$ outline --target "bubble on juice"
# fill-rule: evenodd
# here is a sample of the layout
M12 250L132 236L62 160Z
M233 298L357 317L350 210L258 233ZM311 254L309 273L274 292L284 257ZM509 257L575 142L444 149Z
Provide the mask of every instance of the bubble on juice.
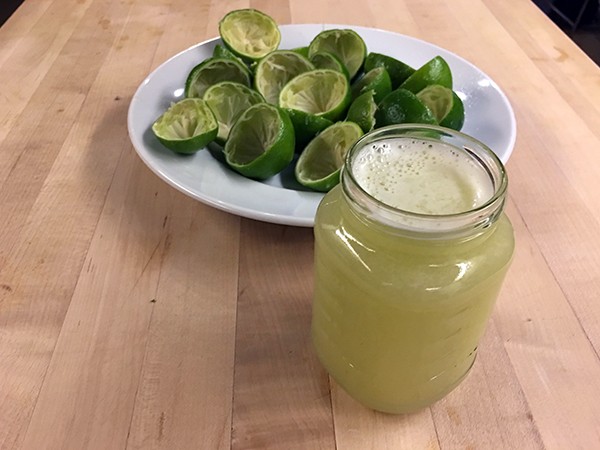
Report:
M471 210L487 202L494 194L493 182L485 168L465 152L448 144L408 138L396 138L366 146L360 150L352 165L352 172L356 181L366 192L387 205L410 212L433 215L454 214Z

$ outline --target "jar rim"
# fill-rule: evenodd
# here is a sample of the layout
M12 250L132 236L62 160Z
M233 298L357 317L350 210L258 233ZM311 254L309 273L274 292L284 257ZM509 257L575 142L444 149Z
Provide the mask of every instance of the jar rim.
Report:
M367 133L357 140L346 155L345 162L341 175L343 192L364 208L366 202L372 205L370 211L374 208L384 212L384 216L395 215L421 222L436 222L457 223L466 221L487 218L495 219L503 209L504 201L508 186L508 178L504 164L489 147L474 137L458 131L436 125L420 124L397 124L383 127ZM492 196L481 204L465 211L447 214L429 214L406 210L392 206L380 200L365 190L356 179L352 171L352 166L354 158L361 149L367 145L386 139L396 137L412 137L424 140L442 142L450 145L461 151L465 152L485 169L490 178L494 192ZM462 227L454 227L450 225L447 231L455 230ZM389 220L383 221L390 225L397 225ZM462 145L448 141L455 140Z

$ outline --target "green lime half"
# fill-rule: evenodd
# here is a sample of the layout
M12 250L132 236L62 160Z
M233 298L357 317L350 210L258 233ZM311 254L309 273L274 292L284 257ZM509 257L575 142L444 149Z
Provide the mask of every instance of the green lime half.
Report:
M338 71L342 73L350 79L348 71L344 64L340 60L340 59L331 52L324 51L313 54L310 60L317 69L329 69Z
M227 59L233 60L239 63L244 67L248 67L244 60L237 56L232 52L224 45L220 44L216 44L214 48L212 58Z
M456 130L460 131L464 124L465 116L464 104L458 95L453 90L453 104L452 108L440 122L439 125Z
M374 99L375 94L373 90L368 90L357 97L352 103L347 114L347 120L358 124L365 133L372 131L375 127L375 114L377 110L377 105Z
M462 102L458 95L450 89L439 85L430 85L418 93L417 97L431 110L437 121L440 125L457 130L461 129L464 122L464 107Z
M431 110L420 101L414 93L404 89L400 88L387 95L379 104L375 114L376 126L380 127L394 124L409 123L414 123L437 124L437 120Z
M408 65L392 57L380 53L370 52L365 59L364 70L367 72L377 67L385 67L390 77L392 85L392 89L395 89L411 75L415 72L415 69Z
M178 153L188 154L193 153L203 148L216 138L218 127L217 121L213 113L204 100L196 98L184 99L174 104L153 123L152 130L155 135L164 146Z
M294 155L294 131L293 126L286 112L275 106L265 103L259 103L248 108L238 119L232 128L224 149L225 158L229 166L243 175L254 179L266 179L278 173L290 163Z
M262 94L266 101L277 106L279 99L279 94L281 90L291 79L300 74L314 69L313 64L305 57L297 53L290 50L278 50L270 53L259 61L255 71L254 85L256 90Z
M308 46L304 46L302 47L298 47L291 50L307 58L308 58Z
M216 140L219 144L223 145L228 138L231 128L239 116L252 105L259 103L264 102L263 97L257 92L240 83L225 81L214 85L207 89L203 98L214 113L219 125L218 134Z
M285 108L296 109L334 121L343 115L351 100L350 89L348 80L342 73L328 69L320 69L300 74L287 83L281 91L279 98L279 106Z
M365 43L361 37L354 31L349 29L333 29L331 30L325 30L319 33L311 42L309 46L309 58L319 52L327 51L337 56L347 69L350 78L354 77L363 65L367 52L367 48Z
M220 44L216 44L213 50L213 55L212 53L213 58L230 59L234 60L243 64L245 63L225 46Z
M309 142L321 131L333 124L333 122L322 117L302 111L293 109L286 109L294 127L295 135L295 149L297 153L300 153Z
M450 67L444 59L440 56L436 56L418 69L399 86L414 93L421 92L426 86L437 84L452 89L452 76Z
M339 183L339 176L346 154L351 147L363 134L361 129L356 123L346 121L336 123L325 129L310 142L300 156L295 168L295 177L299 183L314 190L326 192Z
M364 76L363 76L351 85L351 90L352 98L355 99L360 95L368 90L374 90L375 102L379 102L392 91L391 79L390 78L385 67L377 67L367 72Z
M236 60L224 58L209 58L196 66L192 69L187 78L185 86L185 96L189 98L197 97L202 98L206 90L212 85L222 81L234 81L249 86L251 85L251 77L249 69Z
M265 56L278 48L281 39L281 35L278 27L275 21L269 16L255 9L239 9L226 14L219 23L219 33L224 43L232 52L246 60L255 61Z

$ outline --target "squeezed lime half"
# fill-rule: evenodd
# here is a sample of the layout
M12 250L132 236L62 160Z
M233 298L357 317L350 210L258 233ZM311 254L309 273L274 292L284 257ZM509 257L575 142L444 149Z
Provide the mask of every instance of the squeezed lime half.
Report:
M343 115L351 100L350 89L348 79L340 72L328 69L319 69L300 74L288 82L280 92L279 105L284 108L296 109L334 121Z
M361 37L355 31L348 29L332 29L320 32L311 42L309 46L309 58L312 58L316 53L325 51L333 54L339 58L346 68L350 78L354 77L362 67L367 54L367 48L365 43Z
M246 60L255 61L265 56L278 48L281 39L281 35L277 24L271 17L264 13L255 9L239 9L226 14L219 23L219 33L224 43L232 52Z
M375 114L377 110L377 105L375 101L375 94L373 90L368 90L357 97L352 103L347 114L347 120L358 124L365 133L372 131L375 127L376 122L375 119Z
M411 92L405 89L400 88L388 94L378 105L378 108L375 114L375 118L377 127L395 124L408 123L414 123L437 124L437 121L432 111Z
M318 134L306 147L300 156L295 168L295 177L300 184L314 190L326 192L339 183L340 171L343 165L346 154L351 147L363 134L361 128L353 122L345 121L335 123Z
M437 56L432 59L420 67L399 86L416 94L429 85L440 85L452 89L452 75L450 67L444 59L440 56Z
M279 101L279 94L281 90L291 79L300 74L314 69L313 64L305 57L300 54L290 50L278 50L270 53L259 61L255 71L254 85L256 90L262 94L266 101L272 104L277 105Z
M368 90L372 90L374 92L375 102L379 102L392 91L392 87L391 80L387 71L385 68L380 66L372 69L356 81L351 86L351 91L353 99L355 99L360 95Z
M415 69L401 61L390 56L374 52L370 52L365 59L364 67L365 73L377 67L385 67L390 77L392 85L392 89L396 89L411 75L415 72Z
M231 128L240 115L251 106L265 101L259 93L240 83L225 81L214 85L208 88L205 93L203 98L214 113L219 125L218 134L216 140L219 144L223 145L228 138Z
M204 100L196 98L182 100L170 106L152 125L152 131L160 142L166 147L178 153L188 154L194 153L203 148L216 138L218 130L218 123L213 113Z
M296 144L295 149L297 153L300 153L309 142L321 131L333 124L333 122L323 117L318 116L303 111L292 109L286 109L294 127Z
M251 75L249 69L239 62L233 59L227 58L209 58L196 66L192 69L187 78L185 86L185 96L189 98L195 97L202 98L207 89L211 86L222 81L234 81L249 86L251 85Z
M313 54L310 60L314 65L316 69L329 69L341 72L348 78L350 78L348 71L344 64L337 56L330 52L326 51L322 51Z
M259 103L250 107L240 116L231 129L229 136L224 148L225 157L229 166L243 175L254 179L266 179L278 173L290 163L294 155L294 131L293 126L286 112L276 106L265 103Z

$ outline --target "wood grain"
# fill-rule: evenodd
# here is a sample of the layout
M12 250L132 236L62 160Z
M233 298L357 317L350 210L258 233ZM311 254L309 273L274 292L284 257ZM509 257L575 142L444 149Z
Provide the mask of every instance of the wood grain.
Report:
M312 280L312 250L312 230L260 224L244 220L242 231L236 341L233 422L233 449L296 448L332 448L334 444L328 378L318 362L310 343L310 328ZM288 267L285 271L277 270L281 267Z
M380 0L369 2L298 0L197 0L27 0L0 30L0 450L9 449L418 449L600 449L600 238L600 69L529 0L453 0ZM518 118L518 139L509 163L510 195L507 210L515 228L517 247L512 267L481 345L473 371L459 387L440 402L414 415L394 416L373 412L356 403L322 370L310 343L313 241L312 230L257 222L213 209L174 190L146 168L129 143L126 112L134 92L148 73L174 54L218 34L218 22L229 10L250 7L265 11L281 23L334 23L375 27L420 38L459 54L489 74L505 90Z

